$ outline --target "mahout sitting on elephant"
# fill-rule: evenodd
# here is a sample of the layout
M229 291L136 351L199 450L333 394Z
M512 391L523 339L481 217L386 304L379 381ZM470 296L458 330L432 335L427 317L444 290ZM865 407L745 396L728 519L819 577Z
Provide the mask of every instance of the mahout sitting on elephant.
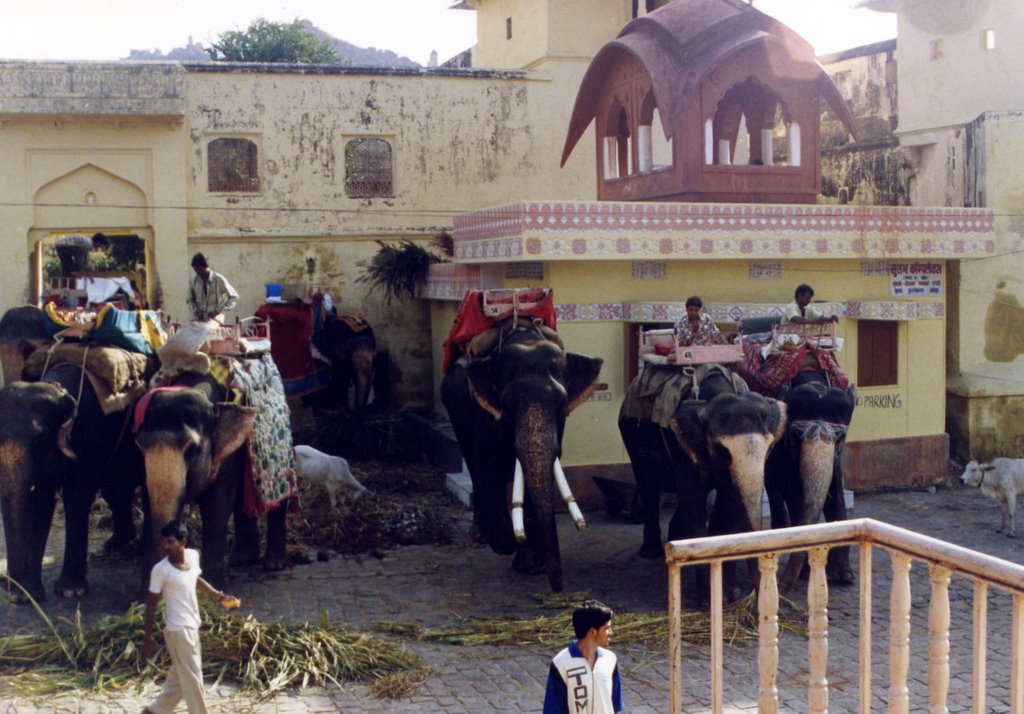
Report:
M235 536L231 562L239 566L259 562L259 535L257 519L260 512L267 512L267 543L263 563L268 570L285 567L286 510L296 492L291 436L281 380L269 354L257 359L237 360L221 356L211 360L201 353L186 356L161 350L163 383L146 394L135 413L135 440L145 457L145 507L148 519L145 557L141 571L143 587L155 560L160 528L180 516L186 501L198 502L202 523L202 570L209 581L219 586L224 583L228 522L234 514ZM253 481L256 469L261 477Z
M24 359L23 375L38 382L13 380L0 391L0 495L7 548L9 577L22 587L11 587L10 598L20 603L28 595L39 601L46 597L42 581L42 561L58 494L62 497L65 516L65 551L60 575L54 587L57 594L64 597L83 596L88 590L87 573L88 516L98 491L108 503L112 512L113 532L107 548L125 547L133 540L132 501L143 474L141 455L130 438L126 438L133 397L145 389L145 380L155 368L156 360L138 351L126 350L88 340L84 342L68 341L33 352ZM34 316L43 321L43 312L32 308ZM131 321L139 316L121 315Z
M603 360L566 352L555 330L531 319L511 318L480 334L462 358L449 365L441 386L441 397L452 423L473 483L474 527L497 554L516 554L512 565L521 572L546 572L553 591L563 590L563 579L555 519L556 486L580 525L583 519L571 498L559 460L566 417L594 391ZM513 514L508 510L507 485L513 481Z

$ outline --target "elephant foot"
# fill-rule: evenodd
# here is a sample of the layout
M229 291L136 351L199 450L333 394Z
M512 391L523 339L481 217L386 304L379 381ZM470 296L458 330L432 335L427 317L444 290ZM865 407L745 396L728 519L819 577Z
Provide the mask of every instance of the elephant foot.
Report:
M644 543L639 550L639 557L647 559L664 559L665 556L665 552L663 548L660 544L655 545Z
M826 577L830 583L842 585L850 585L854 583L855 578L853 570L849 562L849 548L845 547L830 551L828 560L826 564Z
M513 559L513 569L519 572L527 574L540 574L545 572L545 562L535 550L527 548L519 548L516 553Z
M482 529L475 523L471 526L470 533L470 539L474 542L481 545L486 545L488 541Z
M46 592L41 582L28 586L18 584L4 576L0 576L0 589L8 591L8 600L14 604L26 604L32 602L43 602L46 598Z
M263 561L263 566L265 571L275 572L283 570L288 566L288 560L287 556L277 555L272 555L268 554Z
M56 583L54 590L58 597L65 598L80 598L85 596L89 590L87 582L82 578L74 578L66 576L61 576Z

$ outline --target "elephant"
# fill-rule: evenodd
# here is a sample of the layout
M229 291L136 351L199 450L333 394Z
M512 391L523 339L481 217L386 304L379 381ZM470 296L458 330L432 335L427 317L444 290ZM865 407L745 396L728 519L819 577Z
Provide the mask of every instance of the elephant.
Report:
M151 567L156 562L160 528L179 516L186 501L198 501L202 522L201 565L205 578L218 587L224 584L228 520L234 513L235 533L232 564L248 565L259 561L259 534L257 520L247 513L243 505L243 478L246 474L246 449L241 448L251 434L256 409L229 402L225 388L208 374L182 372L175 377L169 387L157 388L147 394L144 413L137 414L135 441L142 453L145 464L144 506L148 524L141 584L146 585ZM265 568L280 570L286 565L286 507L282 504L268 512Z
M347 392L349 383L353 386L352 411L358 416L369 406L371 390L374 385L374 373L377 345L372 327L362 318L347 316L328 316L324 323L323 344L325 353L330 358L332 365L331 391L338 397L337 403L348 406Z
M86 577L89 513L99 490L109 505L113 516L113 534L106 546L119 547L129 544L135 536L131 510L135 489L142 483L142 456L130 438L125 438L126 420L131 410L104 415L89 379L84 379L79 365L59 364L50 369L40 382L13 381L0 390L0 495L7 548L9 577L21 585L29 596L38 601L46 598L41 576L42 560L59 492L62 497L65 515L65 549L61 572L54 590L61 597L77 597L88 593ZM9 597L16 602L26 601L25 593L12 586Z
M441 385L441 395L471 476L473 491L474 526L496 554L515 554L512 567L524 573L546 571L551 589L559 593L564 586L555 519L555 482L565 498L568 488L559 460L566 417L594 391L603 360L566 352L554 332L531 329L511 329L488 354L455 363L447 371ZM513 481L513 513L508 512L507 485ZM582 518L574 501L569 506L580 528ZM525 509L524 522L519 523L520 506Z
M9 384L20 379L25 360L38 347L50 341L50 338L46 331L43 312L38 307L28 305L7 310L0 320L0 360L3 370L3 384Z
M800 373L783 393L782 398L787 406L789 419L785 433L778 447L770 455L766 469L766 484L771 510L773 527L813 524L823 513L827 521L846 520L846 510L843 490L842 451L856 401L856 389L852 385L845 389L828 385L820 373L807 371ZM854 577L849 562L849 546L830 549L827 568L828 578L834 582L851 583ZM780 579L780 591L787 592L799 576L805 560L805 553L792 554Z
M705 498L710 487L705 484L695 488L698 483L706 480L698 468L687 459L671 430L671 423L660 424L673 414L658 415L656 401L667 391L676 391L675 398L698 395L705 403L718 395L745 391L745 385L724 368L716 365L708 365L697 368L649 366L630 385L620 410L618 425L633 470L639 508L644 526L640 556L647 558L660 558L664 555L660 524L660 492L677 493L677 509L669 525L669 539L704 535L706 531L692 526L706 523ZM648 391L658 389L658 396L652 399ZM676 410L687 404L686 400L679 400ZM671 401L665 408L672 410Z

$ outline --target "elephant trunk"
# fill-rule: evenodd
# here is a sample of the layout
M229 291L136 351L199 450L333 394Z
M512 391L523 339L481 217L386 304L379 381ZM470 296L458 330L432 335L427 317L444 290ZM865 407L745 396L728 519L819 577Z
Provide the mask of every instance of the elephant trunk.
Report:
M56 503L56 493L36 486L32 476L35 469L31 458L23 445L8 441L0 444L0 509L2 513L6 546L8 577L18 585L10 584L9 595L11 602L27 602L30 597L38 601L45 600L45 590L42 583L41 572L45 546Z
M560 592L563 588L563 583L554 507L555 464L558 450L557 434L558 430L545 410L539 405L530 405L521 415L516 424L515 447L530 505L526 536L528 543L533 545L539 555L543 554L543 560L552 591Z
M831 485L836 451L836 440L827 436L806 434L801 442L799 476L802 489L802 498L796 513L790 513L791 525L808 525L817 521L821 513ZM806 560L806 553L802 551L791 553L780 581L780 592L785 593L795 584L800 575Z
M731 458L729 467L731 480L741 507L742 530L760 530L765 473L765 461L773 441L769 434L749 433L724 437L719 440L719 445L728 451Z
M146 495L149 507L150 528L146 567L142 571L147 575L150 567L157 561L157 546L159 542L161 529L178 516L186 494L187 465L182 451L165 444L159 444L144 449Z

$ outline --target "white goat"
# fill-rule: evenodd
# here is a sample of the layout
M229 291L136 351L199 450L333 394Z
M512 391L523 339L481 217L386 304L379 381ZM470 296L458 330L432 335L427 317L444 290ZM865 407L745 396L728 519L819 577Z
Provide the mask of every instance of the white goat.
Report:
M355 479L346 460L342 457L329 455L319 451L308 445L296 445L294 449L296 460L296 474L301 479L321 484L328 492L332 508L337 508L337 500L339 495L346 501L355 502L368 490Z

